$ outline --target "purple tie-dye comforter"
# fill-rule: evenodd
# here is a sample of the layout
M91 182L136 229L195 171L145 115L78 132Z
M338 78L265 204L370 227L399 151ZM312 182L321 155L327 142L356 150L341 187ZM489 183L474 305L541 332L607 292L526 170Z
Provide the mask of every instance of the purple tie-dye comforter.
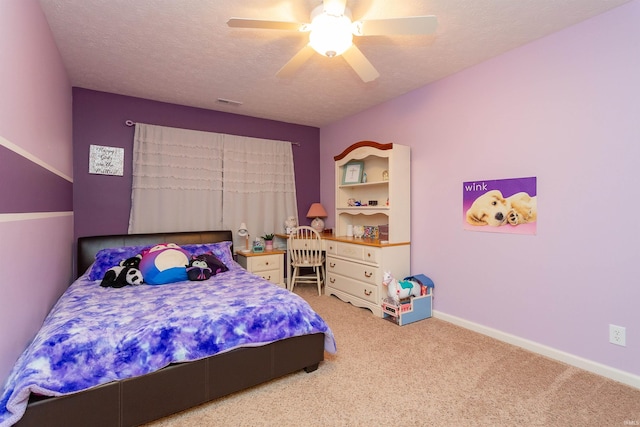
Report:
M333 333L321 317L300 297L238 267L204 281L186 281L160 286L128 286L120 289L104 288L84 275L71 286L53 308L36 337L19 359L8 379L0 401L0 427L8 426L18 421L24 413L30 393L52 396L68 394L113 381L147 374L175 362L191 361L244 346L258 346L289 337L319 332L325 333L325 349L333 354L336 350Z

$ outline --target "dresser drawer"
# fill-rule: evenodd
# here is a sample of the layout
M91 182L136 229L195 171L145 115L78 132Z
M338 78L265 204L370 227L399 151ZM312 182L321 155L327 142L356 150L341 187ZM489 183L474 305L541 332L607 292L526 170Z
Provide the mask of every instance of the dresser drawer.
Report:
M353 279L328 272L327 275L327 286L340 290L363 300L376 304L378 303L378 289L377 285L369 284Z
M363 261L368 262L375 264L380 264L382 259L382 253L380 248L376 248L368 246L364 246L363 249Z
M265 255L263 256L253 257L251 260L251 271L255 273L274 269L278 270L282 261L282 255Z
M336 249L336 255L347 258L360 261L364 260L364 246L338 242Z
M336 245L336 250L335 255L359 261L363 261L378 264L381 262L381 252L380 248L363 245L352 244L337 242Z
M357 280L369 283L376 285L382 282L382 277L380 273L380 269L377 267L355 262L333 257L328 257L326 263L327 275L331 272Z

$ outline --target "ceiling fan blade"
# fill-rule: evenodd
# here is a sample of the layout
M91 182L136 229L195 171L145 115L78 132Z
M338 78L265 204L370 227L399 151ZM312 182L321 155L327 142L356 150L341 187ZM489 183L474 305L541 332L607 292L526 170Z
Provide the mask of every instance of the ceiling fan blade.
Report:
M292 76L315 52L310 45L306 45L293 56L276 74L276 76L284 78Z
M435 32L437 25L437 16L414 16L410 17L384 19L380 19L359 21L356 25L357 29L354 34L364 36L387 35L420 35L431 34Z
M323 0L323 10L327 13L331 15L340 16L344 14L346 6L346 0Z
M365 83L372 81L378 78L379 74L373 66L360 50L354 45L353 45L342 54L344 58Z
M239 18L230 18L227 22L228 27L243 28L268 29L295 31L301 31L306 24L293 22L262 20Z

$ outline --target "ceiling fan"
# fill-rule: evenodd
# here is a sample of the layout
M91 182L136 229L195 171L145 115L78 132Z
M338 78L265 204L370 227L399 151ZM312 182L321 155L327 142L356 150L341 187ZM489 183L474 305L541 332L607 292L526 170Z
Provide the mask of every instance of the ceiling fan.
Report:
M323 0L322 4L315 8L311 14L311 23L306 23L236 18L230 18L226 24L231 27L296 31L309 33L309 43L299 51L275 74L280 77L288 77L294 74L302 64L310 58L315 52L328 57L342 56L364 82L369 82L379 78L379 73L364 55L353 43L353 36L403 35L424 35L434 33L438 22L436 16L416 16L396 18L352 21L350 11L346 6L346 0Z

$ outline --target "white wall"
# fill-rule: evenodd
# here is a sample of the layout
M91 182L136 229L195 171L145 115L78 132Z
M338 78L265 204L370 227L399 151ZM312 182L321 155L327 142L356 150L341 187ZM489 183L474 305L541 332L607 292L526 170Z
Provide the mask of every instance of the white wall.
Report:
M640 388L640 249L640 229L634 215L640 208L640 48L640 1L636 0L614 10L527 45L347 119L321 129L321 201L328 210L334 209L333 156L350 144L364 139L412 146L412 272L429 275L436 284L434 308L445 317L449 316L535 344L612 371L620 370ZM461 229L463 181L525 177L538 177L538 219L536 236L474 232ZM626 326L626 348L608 343L608 324Z

